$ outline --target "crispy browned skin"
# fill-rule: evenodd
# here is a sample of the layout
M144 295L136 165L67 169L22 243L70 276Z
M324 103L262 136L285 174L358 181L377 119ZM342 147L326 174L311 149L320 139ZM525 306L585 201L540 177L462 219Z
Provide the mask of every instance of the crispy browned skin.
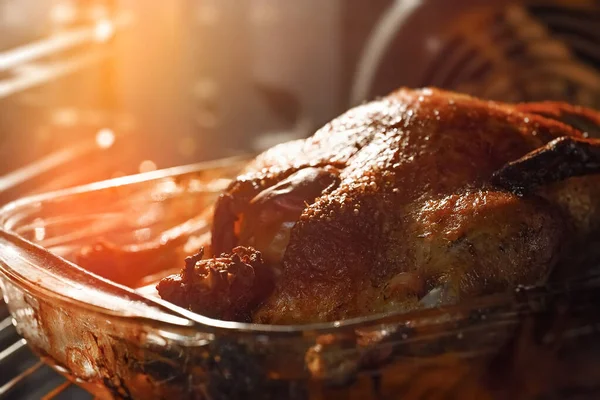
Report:
M578 112L592 122L596 115L591 111L553 105L556 113L551 119L543 115L553 110L551 105L505 105L438 90L403 90L351 110L331 122L309 139L277 146L258 157L221 198L216 207L212 244L217 254L238 245L253 246L270 254L270 263L278 277L275 290L253 314L254 322L279 324L329 321L400 309L408 309L433 302L457 300L545 280L551 270L569 251L567 237L584 238L597 229L600 219L600 179L597 175L568 179L526 194L511 190L510 176L495 187L492 176L498 177L504 167L557 138L568 137L576 141L583 137L582 132L560 121L561 110ZM595 172L584 168L579 174L563 173L559 179ZM306 186L293 183L303 179L311 181ZM257 229L259 223L272 228Z
M175 304L189 309L194 312L215 318L249 322L251 318L251 313L256 307L272 289L273 281L270 270L265 266L259 252L242 247L237 247L232 250L231 254L225 254L220 257L211 259L207 262L202 262L203 251L186 259L186 265L180 274L170 276L162 280L157 287L162 296Z

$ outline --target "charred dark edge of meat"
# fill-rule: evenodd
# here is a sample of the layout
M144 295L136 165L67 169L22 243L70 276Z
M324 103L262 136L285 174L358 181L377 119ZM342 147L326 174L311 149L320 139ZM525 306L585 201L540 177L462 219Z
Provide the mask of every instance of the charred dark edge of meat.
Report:
M202 249L196 254L186 258L184 267L180 274L172 275L161 280L157 287L160 297L183 308L188 308L192 311L213 318L249 322L251 318L251 312L273 291L274 281L270 267L263 262L260 252L250 248L240 246L233 249L231 253L203 260L204 250Z
M534 151L515 161L507 164L493 175L491 183L519 195L530 192L540 186L549 184L573 177L600 173L600 140L592 139L584 139L568 137L563 137L554 140L543 147Z

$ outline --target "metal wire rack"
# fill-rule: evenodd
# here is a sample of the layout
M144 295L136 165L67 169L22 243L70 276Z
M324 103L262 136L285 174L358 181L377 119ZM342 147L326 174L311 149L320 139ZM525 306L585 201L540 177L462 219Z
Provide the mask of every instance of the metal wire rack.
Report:
M401 58L406 41L418 41L420 36L403 38L402 25L432 10L422 6L426 4L440 4L444 2L425 2L409 0L399 0L392 3L372 33L364 49L358 64L353 85L351 103L358 104L376 94L384 94L401 85L416 86L434 86L467 93L485 98L510 102L523 101L558 100L598 108L600 103L600 41L600 2L594 0L575 2L552 1L490 2L471 2L481 5L455 15L440 31L423 40L423 47L427 49L422 58L415 61L421 70L411 82L398 75L388 78ZM379 76L385 77L386 82L378 82Z
M454 33L448 37L423 78L423 84L445 87L474 94L481 97L508 101L565 100L575 104L598 107L600 94L600 49L598 40L600 36L600 26L597 22L600 15L600 7L574 8L552 6L533 6L513 5L476 18L456 21ZM480 33L473 35L473 31Z

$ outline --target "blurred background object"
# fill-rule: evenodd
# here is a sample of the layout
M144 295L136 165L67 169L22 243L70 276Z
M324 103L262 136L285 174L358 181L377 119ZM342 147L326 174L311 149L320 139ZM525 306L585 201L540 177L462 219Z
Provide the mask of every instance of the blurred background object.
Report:
M264 149L278 142L307 135L350 106L386 93L398 87L432 85L460 90L487 98L512 101L558 99L598 107L600 103L600 12L597 0L528 2L469 0L454 1L398 0L343 0L290 2L285 0L174 0L160 3L135 0L0 0L0 174L5 174L60 151L87 146L87 150L56 156L45 177L24 189L39 191L135 172ZM102 132L115 135L107 148L91 145ZM59 172L53 169L72 163Z
M431 85L454 89L492 99L511 101L559 99L600 109L600 0L529 1L447 0L167 0L0 0L0 204L28 194L139 172L260 150L279 142L304 137L351 106L385 94L398 87ZM0 398L86 398L32 356L18 338L7 315L0 306Z

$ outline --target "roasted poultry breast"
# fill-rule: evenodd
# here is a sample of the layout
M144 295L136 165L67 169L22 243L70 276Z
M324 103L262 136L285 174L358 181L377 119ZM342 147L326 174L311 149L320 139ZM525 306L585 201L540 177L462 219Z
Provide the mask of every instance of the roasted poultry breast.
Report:
M279 145L258 156L218 199L214 213L211 244L194 257L189 257L181 273L163 279L157 287L162 298L191 310L215 318L273 324L295 324L338 320L376 313L405 310L453 302L544 281L553 276L567 277L580 272L573 261L600 226L600 152L594 140L585 138L600 126L600 113L559 103L503 104L434 89L411 90L401 89L386 97L352 109L324 126L310 138Z

